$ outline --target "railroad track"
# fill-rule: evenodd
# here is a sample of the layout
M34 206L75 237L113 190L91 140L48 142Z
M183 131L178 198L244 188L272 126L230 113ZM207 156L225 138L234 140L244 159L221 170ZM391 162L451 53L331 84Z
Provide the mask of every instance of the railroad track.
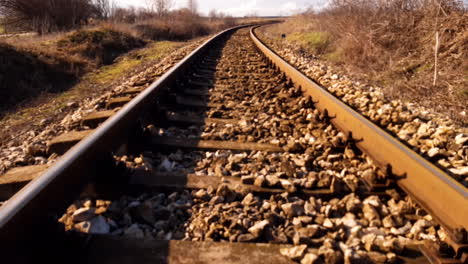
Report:
M0 194L7 201L0 209L0 230L2 257L17 263L27 263L43 259L49 262L106 263L213 263L295 263L390 263L400 261L410 263L467 263L466 233L468 213L466 188L342 103L280 59L257 39L253 30L242 28L228 30L208 41L146 89L128 90L111 99L97 112L85 118L77 131L61 135L49 143L49 152L64 156L51 167L35 166L11 170L5 177Z

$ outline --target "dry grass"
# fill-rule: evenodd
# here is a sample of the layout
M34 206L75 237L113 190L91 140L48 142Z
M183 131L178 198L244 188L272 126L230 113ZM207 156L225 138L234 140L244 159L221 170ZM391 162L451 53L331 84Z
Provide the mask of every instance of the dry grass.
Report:
M0 115L13 109L17 109L22 105L27 104L43 94L62 93L72 88L79 79L84 75L100 69L99 74L95 76L99 83L104 83L123 73L129 68L136 66L141 62L138 58L130 56L115 63L117 58L122 55L149 44L148 50L154 54L143 54L136 57L157 58L172 48L172 41L187 40L212 33L228 27L233 26L234 21L230 19L219 19L211 22L207 19L181 13L165 19L149 19L135 24L115 23L106 22L69 32L59 32L45 35L7 38L0 39Z
M102 67L98 70L84 74L81 78L72 84L68 90L59 93L43 92L39 94L36 98L31 98L23 105L18 106L6 112L0 118L0 125L2 128L0 132L0 143L3 138L9 139L11 135L11 131L29 131L25 128L36 125L40 120L48 118L59 118L63 111L69 109L68 104L72 102L78 102L90 97L99 96L103 93L130 76L132 72L145 70L147 65L153 64L187 43L166 41L152 43L143 48L131 52L118 58L114 64Z
M136 48L140 48L146 45L144 41L124 33L111 30L106 28L80 30L66 34L56 34L45 37L26 37L9 39L4 43L0 45L0 111L7 110L38 96L43 93L59 93L70 89L83 74L90 72L103 65L111 65L118 56Z
M466 122L466 118L458 114L463 111L467 111L468 91L468 25L468 13L461 8L444 6L442 11L437 7L425 6L409 9L395 9L375 8L364 5L354 5L350 6L334 6L318 14L310 13L297 16L282 24L270 28L269 32L277 38L285 32L288 36L286 40L302 47L302 51L311 53L363 79L384 86L387 96L421 102L425 105L450 114L458 121ZM441 43L438 58L439 77L435 86L433 86L435 30L439 31Z

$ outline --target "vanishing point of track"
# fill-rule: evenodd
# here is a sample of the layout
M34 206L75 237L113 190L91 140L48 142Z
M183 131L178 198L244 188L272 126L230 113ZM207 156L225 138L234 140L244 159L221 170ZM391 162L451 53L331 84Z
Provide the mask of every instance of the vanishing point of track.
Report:
M84 119L78 131L63 135L50 143L49 152L64 155L51 168L35 167L14 175L31 182L12 197L0 208L0 250L4 257L17 263L28 263L44 257L48 262L133 263L209 263L214 262L237 263L287 263L396 262L403 262L467 263L468 195L466 188L387 133L360 115L281 59L257 38L254 29L237 28L223 32L209 40L150 86L126 91L108 102L101 110ZM442 247L430 239L441 226L446 237ZM429 237L425 243L401 245L405 234L416 240L422 236Z

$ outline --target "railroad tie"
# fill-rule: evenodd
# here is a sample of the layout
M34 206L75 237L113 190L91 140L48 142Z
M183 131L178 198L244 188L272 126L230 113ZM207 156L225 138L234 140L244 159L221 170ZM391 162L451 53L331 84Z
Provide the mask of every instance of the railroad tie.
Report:
M119 97L117 98L113 98L111 99L107 102L106 107L107 109L111 109L123 106L132 100L132 98L128 97Z
M206 125L215 124L226 124L236 125L241 121L234 119L230 119L210 118L196 117L180 113L174 112L166 112L166 118L171 122L178 123L193 124L197 124L201 125L206 124Z
M134 88L126 90L119 94L122 96L130 96L141 93L141 92L145 90L145 88L141 87L136 87L138 88Z
M218 108L222 106L222 104L216 103L205 102L201 100L198 100L194 98L179 96L176 97L177 104L190 107L209 108Z
M197 242L187 241L168 241L122 238L111 236L93 236L89 242L87 252L82 252L79 254L86 257L86 263L106 264L115 263L127 264L134 263L146 264L159 263L184 264L189 263L228 263L232 264L261 263L289 264L294 262L281 254L281 250L290 248L293 246L274 244L246 243Z
M243 192L249 192L261 194L278 194L286 192L281 188L270 188L243 183L241 178L237 177L229 176L220 177L216 176L190 174L186 174L178 172L162 172L139 170L137 169L131 174L130 183L136 185L140 185L153 188L164 187L164 188L189 189L206 189L210 187L216 189L222 185L226 185L232 189ZM301 190L300 192L306 195L313 196L318 196L322 197L331 195L334 193L329 189L316 189L312 190Z
M82 119L81 124L82 126L86 126L92 128L96 128L97 126L105 121L113 115L115 114L115 111L111 110L106 110L108 111L101 111L92 113L88 115Z
M48 165L34 165L28 166L15 168L10 170L5 174L0 177L0 200L8 200L17 192L27 184L34 179L41 175L48 167Z
M94 130L86 130L82 131L74 131L66 133L63 134L53 139L47 143L48 147L48 153L53 154L51 153L63 154L80 141L91 134Z
M284 148L271 144L246 142L226 141L204 140L188 138L164 137L157 136L151 139L151 145L155 147L162 146L174 148L187 149L195 149L218 150L222 149L225 150L248 151L254 151L277 152L284 152Z

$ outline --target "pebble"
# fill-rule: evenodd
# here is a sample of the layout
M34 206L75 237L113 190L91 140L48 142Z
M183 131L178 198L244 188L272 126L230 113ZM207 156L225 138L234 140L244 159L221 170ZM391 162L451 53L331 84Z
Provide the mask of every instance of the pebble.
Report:
M319 258L316 254L312 253L307 253L303 258L300 263L303 264L313 264L318 263Z
M288 257L289 259L296 260L301 260L305 253L307 248L307 245L298 245L300 246L296 246L289 248L284 248L280 249L280 253L284 256Z
M247 230L251 233L256 237L259 237L267 225L269 225L269 221L268 220L264 220L256 223L251 227Z
M80 232L91 234L108 234L110 231L110 226L107 222L105 218L101 216L96 216L98 217L94 217L88 221L86 221L79 223L75 225L75 230L79 231Z
M86 208L81 208L77 210L73 213L72 218L73 222L82 222L87 221L94 217L95 213L95 208L88 208L84 207Z
M124 231L124 236L130 237L133 238L144 238L144 233L139 227L137 224L133 224Z

